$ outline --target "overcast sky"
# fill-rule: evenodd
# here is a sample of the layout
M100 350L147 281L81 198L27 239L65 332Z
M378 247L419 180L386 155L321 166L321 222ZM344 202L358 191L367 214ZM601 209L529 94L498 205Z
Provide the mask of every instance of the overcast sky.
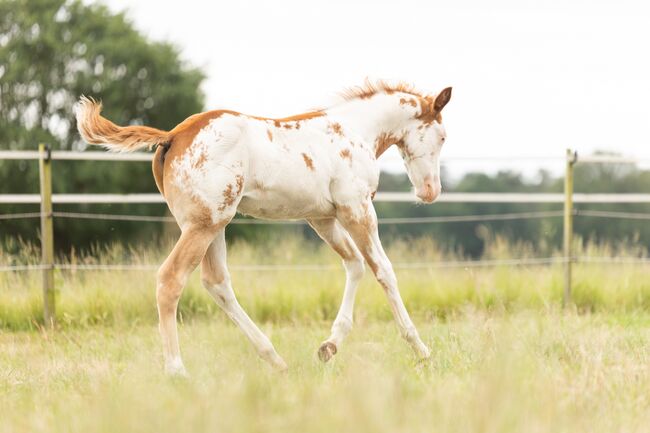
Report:
M171 41L181 47L185 60L204 69L208 77L204 86L208 108L227 108L264 116L288 116L326 103L342 88L362 82L365 76L410 81L423 91L436 92L448 85L455 87L444 117L449 139L442 156L562 156L568 146L587 154L595 150L614 150L630 156L650 156L650 10L648 1L558 0L532 1L519 0L401 1L356 1L334 0L314 2L302 0L246 1L209 1L107 0L113 11L126 10L137 28L153 39ZM488 170L509 165L532 173L533 166L561 167L561 162L482 161L476 163L450 162L451 170L470 169Z

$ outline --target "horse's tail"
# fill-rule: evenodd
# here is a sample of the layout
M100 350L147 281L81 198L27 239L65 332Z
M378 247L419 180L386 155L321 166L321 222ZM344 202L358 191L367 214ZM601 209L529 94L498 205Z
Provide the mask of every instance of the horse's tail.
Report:
M76 109L77 128L83 139L90 144L99 145L116 152L131 152L146 147L150 149L155 145L163 145L171 141L172 136L170 132L144 126L131 126L121 127L100 115L102 104L82 95Z

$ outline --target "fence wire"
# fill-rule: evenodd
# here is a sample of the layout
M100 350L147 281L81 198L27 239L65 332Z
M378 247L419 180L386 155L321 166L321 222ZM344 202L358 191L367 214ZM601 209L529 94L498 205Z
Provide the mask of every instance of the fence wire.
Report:
M538 212L525 212L513 213L449 216L410 217L378 218L378 224L413 224L459 222L469 222L548 218L553 217L559 217L563 216L563 211L540 211ZM66 212L54 211L51 216L58 218L104 220L111 221L160 222L175 222L174 217L97 213ZM284 221L262 220L243 218L232 219L231 224L256 225L304 225L306 221ZM43 214L37 211L30 213L0 214L0 220L5 220L27 218L38 218Z
M40 218L42 214L41 212L32 212L28 213L22 213L4 214L0 214L0 220L26 219L33 218Z
M569 259L564 256L537 258L446 261L436 262L396 263L392 266L398 270L408 270L446 268L472 268L506 266L525 266L548 265L558 263L566 263ZM528 212L473 215L394 218L378 218L378 224L415 224L492 221L559 217L563 216L563 211ZM0 272L34 271L52 268L64 271L156 271L160 265L149 264L55 264L50 266L37 264L35 265L12 265L0 266ZM174 217L118 214L72 212L57 212L52 213L52 217L61 218L104 220L147 222L175 222ZM338 270L341 266L322 264L303 264L295 265L273 264L230 265L231 270L248 271L327 271ZM650 220L650 214L643 213L585 210L574 209L573 214L577 216L609 218L620 218ZM650 258L592 257L573 257L570 261L578 263L609 263L650 264ZM305 221L272 221L238 218L230 222L234 224L250 224L254 225L269 224L305 224ZM27 213L0 214L0 220L39 218L43 215L40 211Z
M631 219L635 219L650 220L650 214L648 213L619 212L613 211L584 210L575 210L574 213L576 216L595 217L608 218Z
M490 221L551 218L563 216L563 210L553 211L523 212L492 214L480 214L452 216L406 217L378 218L378 224L413 224ZM175 222L174 217L160 216L149 216L122 214L93 213L54 211L51 216L58 218L103 220L112 221L157 222ZM572 215L586 217L650 220L650 213L644 213L609 211L587 210L574 209ZM262 220L243 218L232 219L231 224L256 225L304 225L306 221L284 221ZM31 212L27 213L0 214L0 220L39 218L44 214L40 212Z
M432 262L414 262L394 263L392 267L396 270L417 270L455 268L486 268L504 266L540 266L567 263L569 258L561 256L552 257L508 259L468 260ZM0 272L35 271L52 268L63 271L157 271L160 265L156 264L55 264L50 266L46 265L16 265L0 266ZM288 271L308 272L313 271L332 271L343 270L342 265L328 264L229 264L229 269L235 271L261 272ZM571 258L572 263L595 264L629 264L650 265L650 257L601 257L579 256Z

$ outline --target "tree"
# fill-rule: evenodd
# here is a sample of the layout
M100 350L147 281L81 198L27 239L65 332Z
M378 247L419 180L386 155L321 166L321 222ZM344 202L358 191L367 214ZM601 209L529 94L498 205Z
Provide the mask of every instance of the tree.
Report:
M203 96L199 88L205 76L200 70L187 66L179 59L179 50L168 42L151 42L135 30L123 13L112 14L103 4L87 5L78 0L1 0L0 5L0 149L35 149L40 141L61 149L82 150L86 147L76 132L73 105L83 93L104 101L105 116L120 124L145 124L168 130L188 116L203 109ZM148 165L134 163L118 165L76 162L72 164L55 163L54 192L142 192L156 191ZM21 164L11 161L0 161L1 193L37 192L38 176L36 164ZM101 223L79 224L65 230L67 242L88 241L88 228L97 233L110 224ZM15 223L13 227L26 235L34 232L33 224ZM127 237L145 229L132 224L125 226ZM143 207L129 207L129 213L140 211ZM161 213L165 210L159 206L154 212Z

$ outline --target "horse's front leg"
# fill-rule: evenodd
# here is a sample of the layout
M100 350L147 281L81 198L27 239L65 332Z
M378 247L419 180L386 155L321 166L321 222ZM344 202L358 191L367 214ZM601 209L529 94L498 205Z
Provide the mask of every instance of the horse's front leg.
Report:
M340 225L335 218L309 220L309 224L330 247L341 256L346 272L346 280L342 303L332 326L329 338L322 343L318 351L319 358L324 362L329 361L336 352L352 328L354 303L357 288L364 273L364 267L363 258L347 232Z
M377 279L384 289L385 293L402 336L411 346L420 358L426 358L430 357L430 351L422 341L403 303L397 284L397 279L390 261L386 255L379 238L376 213L371 201L367 200L357 205L342 205L338 207L337 218L349 233Z

